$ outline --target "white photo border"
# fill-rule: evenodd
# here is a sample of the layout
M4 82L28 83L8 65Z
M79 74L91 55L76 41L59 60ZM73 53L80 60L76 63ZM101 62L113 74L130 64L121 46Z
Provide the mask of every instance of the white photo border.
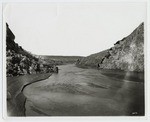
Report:
M150 121L150 74L149 76L150 70L150 26L150 1L148 0L2 0L1 2L0 0L1 17L0 22L1 28L0 33L1 31L0 37L2 41L0 43L1 50L0 53L1 59L2 59L0 63L1 74L0 78L1 82L0 86L2 91L0 92L0 96L1 102L0 100L1 107L0 108L2 114L1 115L1 121L15 121L13 122L20 121L30 121L28 122L37 121L53 121L57 122L62 121L66 122L75 121L90 121L94 122L103 121L108 122L125 121L129 122L132 121L141 122L145 122ZM3 5L6 3L21 3L19 2L24 3L28 2L26 3L49 2L58 2L56 3L65 2L77 2L81 3L92 2L96 3L97 2L146 2L147 6L147 13L146 22L144 25L145 30L144 33L145 37L144 38L144 48L145 56L144 54L145 60L145 104L145 116L141 117L135 116L121 116L111 117L107 116L91 117L93 116L85 117L41 117L8 117L6 114L6 72L6 58L5 53L6 55L6 48L5 50L6 45L5 38L5 23L3 23Z

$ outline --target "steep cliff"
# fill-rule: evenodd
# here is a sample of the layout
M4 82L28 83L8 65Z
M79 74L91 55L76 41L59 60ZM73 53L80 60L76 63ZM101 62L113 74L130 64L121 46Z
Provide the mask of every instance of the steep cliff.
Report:
M128 36L119 41L114 44L114 47L110 48L112 49L108 51L110 55L109 58L107 58L105 57L100 67L104 69L118 69L128 71L137 71L139 72L144 71L144 23L142 23Z
M40 58L39 57L32 54L25 50L14 41L15 40L15 36L11 30L10 29L7 23L6 25L6 61L7 59L6 64L7 62L6 67L7 65L6 70L7 68L6 72L8 77L17 76L27 74L45 73L52 72L52 68L53 64L51 64L51 65Z
M82 59L82 60L77 63L77 65L82 66L89 66L93 67L97 66L98 68L105 69L117 69L127 71L132 71L143 72L144 70L144 23L141 23L130 35L116 42L113 47L109 49L96 54L91 55Z
M15 36L9 27L9 26L6 22L6 50L7 52L12 51L18 54L21 54L29 58L34 58L36 61L37 58L27 51L25 50L14 41L15 40Z

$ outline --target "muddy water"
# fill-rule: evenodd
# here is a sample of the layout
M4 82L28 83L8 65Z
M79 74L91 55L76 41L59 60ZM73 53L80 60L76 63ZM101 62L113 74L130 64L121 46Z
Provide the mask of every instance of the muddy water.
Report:
M47 79L39 82L34 83L26 87L23 92L27 99L25 104L26 112L26 116L115 116L136 115L144 115L144 82L139 82L131 81L123 79L116 79L102 74L101 71L94 69L85 69L79 68L72 64L69 65L65 65L59 66L59 73L53 75Z

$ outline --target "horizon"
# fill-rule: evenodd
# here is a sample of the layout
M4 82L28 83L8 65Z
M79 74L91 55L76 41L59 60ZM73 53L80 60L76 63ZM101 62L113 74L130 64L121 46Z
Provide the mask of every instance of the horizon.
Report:
M81 56L85 57L108 49L112 47L117 41L131 34L142 22L145 23L146 18L146 8L145 3L101 3L97 4L79 3L74 4L68 3L58 3L60 4L55 3L45 4L44 3L40 4L16 4L6 4L3 12L4 16L3 20L8 23L9 27L15 36L15 42L24 49L29 52L35 55L56 56Z

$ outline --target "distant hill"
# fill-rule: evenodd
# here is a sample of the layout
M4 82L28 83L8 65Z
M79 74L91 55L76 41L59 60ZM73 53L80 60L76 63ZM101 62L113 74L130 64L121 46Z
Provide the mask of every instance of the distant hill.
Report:
M77 66L82 67L91 67L96 68L100 62L102 62L103 57L109 54L108 51L109 50L104 50L104 51L90 55L81 59L81 60L76 63Z
M76 63L76 61L81 59L84 57L78 56L52 56L40 55L40 56L44 61L57 65L67 64L72 63Z
M78 65L76 66L82 66L82 67L86 66L94 67L96 66L102 69L116 69L128 71L132 71L143 72L144 70L144 23L141 23L130 35L126 37L121 40L117 41L114 45L114 46L107 50L91 55L84 58L76 64Z

